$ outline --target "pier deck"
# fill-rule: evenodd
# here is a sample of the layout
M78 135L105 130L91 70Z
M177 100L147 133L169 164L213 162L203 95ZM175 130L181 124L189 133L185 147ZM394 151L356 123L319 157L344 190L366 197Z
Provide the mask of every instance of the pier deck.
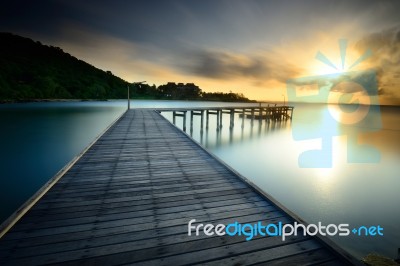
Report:
M98 265L130 264L137 263L141 265L175 265L205 263L211 265L236 265L259 264L277 265L306 264L342 265L353 262L352 258L314 237L294 236L283 242L280 237L257 237L247 242L244 236L188 236L188 222L193 218L198 223L228 224L232 222L249 223L260 221L264 223L291 223L295 220L285 210L278 208L268 196L262 194L249 183L198 145L155 111L138 109L128 111L111 127L73 164L60 176L58 180L16 223L0 240L0 265L33 265L44 264L71 265L81 264Z

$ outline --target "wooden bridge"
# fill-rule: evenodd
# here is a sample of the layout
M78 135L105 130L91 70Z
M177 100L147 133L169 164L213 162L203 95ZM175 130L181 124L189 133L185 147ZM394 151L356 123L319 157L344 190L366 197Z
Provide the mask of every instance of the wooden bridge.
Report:
M0 265L39 265L46 264L69 265L115 265L128 264L151 265L180 265L187 264L232 265L264 264L273 265L333 265L358 264L356 260L326 239L301 235L288 237L284 242L280 237L257 237L247 242L244 236L225 236L188 235L188 222L195 218L197 223L254 223L258 221L265 223L291 223L301 221L268 195L213 156L155 111L137 109L128 111L78 157L63 169L2 225L0 236Z
M187 113L190 112L190 128L193 129L193 116L200 116L200 129L203 130L204 126L204 115L206 119L206 130L209 126L209 119L210 115L216 115L216 129L219 130L223 125L223 114L229 114L229 127L231 130L234 126L235 116L238 113L242 120L241 126L244 127L244 119L247 118L251 119L251 126L256 118L259 122L273 120L279 120L292 119L294 107L292 106L269 106L271 105L263 106L260 102L258 106L243 106L221 107L205 107L183 108L160 108L156 110L159 112L173 112L173 124L176 124L176 117L182 117L182 129L186 132L186 121Z

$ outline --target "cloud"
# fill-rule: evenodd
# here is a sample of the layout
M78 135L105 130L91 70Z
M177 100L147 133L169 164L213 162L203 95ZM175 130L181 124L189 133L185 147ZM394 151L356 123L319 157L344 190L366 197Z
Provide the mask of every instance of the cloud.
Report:
M178 65L178 68L185 73L208 78L213 79L236 80L234 79L247 78L253 80L253 83L263 83L269 80L275 80L284 83L288 79L297 75L301 72L299 68L285 62L283 57L280 58L278 54L271 52L264 54L254 54L250 55L236 54L231 52L227 52L204 50L191 51Z
M103 32L97 32L78 24L73 24L69 23L64 25L62 30L57 37L37 38L47 45L52 45L60 47L66 52L97 67L106 71L109 70L114 74L130 82L146 80L150 84L156 83L159 84L170 81L180 80L176 71L167 64L170 59L161 48L152 45L133 42L107 34Z
M364 36L356 45L356 49L361 53L369 49L372 51L372 55L369 59L369 65L377 70L378 85L380 89L378 94L384 96L391 96L400 99L400 93L399 89L400 83L400 25Z

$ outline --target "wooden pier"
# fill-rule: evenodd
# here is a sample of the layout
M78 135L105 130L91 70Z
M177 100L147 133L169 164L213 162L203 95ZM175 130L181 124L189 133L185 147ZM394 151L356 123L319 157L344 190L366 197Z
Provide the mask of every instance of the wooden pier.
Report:
M159 112L172 112L173 124L176 124L176 117L182 117L182 129L186 132L187 118L187 113L190 112L190 128L193 129L193 116L200 116L201 120L200 125L200 130L203 130L204 126L204 115L206 122L205 128L209 129L209 119L210 115L216 115L216 129L218 130L223 127L223 115L225 114L229 115L229 128L232 129L235 123L235 114L239 113L239 118L242 118L241 122L241 126L244 127L244 119L247 118L251 119L251 125L253 125L255 119L259 121L259 122L272 120L277 121L292 119L294 107L292 106L262 106L261 104L258 106L245 106L223 107L214 107L192 108L160 108L156 110Z
M187 264L232 265L264 264L273 265L334 265L357 264L356 260L328 241L314 237L300 235L289 237L285 242L279 237L257 237L247 242L244 236L188 236L188 222L195 218L197 223L254 223L258 221L265 223L291 223L298 219L273 199L202 148L186 135L155 111L137 109L128 111L83 153L57 175L2 226L0 245L0 265L39 265L46 264L69 265L116 265L127 264L150 265L182 265Z

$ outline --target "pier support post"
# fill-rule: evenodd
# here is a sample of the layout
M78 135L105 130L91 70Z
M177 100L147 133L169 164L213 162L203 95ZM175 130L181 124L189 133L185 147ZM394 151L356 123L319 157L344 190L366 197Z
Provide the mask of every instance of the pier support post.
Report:
M183 114L183 131L187 132L186 131L186 111L184 111Z
M207 108L206 113L206 131L209 127L209 111Z
M219 122L219 127L222 128L222 117L223 113L221 109L221 114L220 118L221 120Z
M192 132L193 130L193 114L194 116L193 112L195 111L191 110L190 113L190 128Z
M217 122L217 132L220 128L220 118L219 118L221 114L222 117L222 114L220 110L217 110L217 120L216 118Z
M173 111L173 123L175 126L176 122L176 113L177 112Z
M242 109L242 122L241 127L243 130L244 126L245 114L245 109Z
M204 115L204 110L201 110L201 118L200 131L202 132L203 131L203 127Z
M220 117L220 122L219 125L221 129L223 125L222 123L223 119L222 120L223 116L223 112L224 111L220 110L220 114L219 119Z
M252 108L251 111L251 126L253 126L254 122L254 108Z
M233 129L234 125L234 119L235 109L231 109L230 112L230 129Z

